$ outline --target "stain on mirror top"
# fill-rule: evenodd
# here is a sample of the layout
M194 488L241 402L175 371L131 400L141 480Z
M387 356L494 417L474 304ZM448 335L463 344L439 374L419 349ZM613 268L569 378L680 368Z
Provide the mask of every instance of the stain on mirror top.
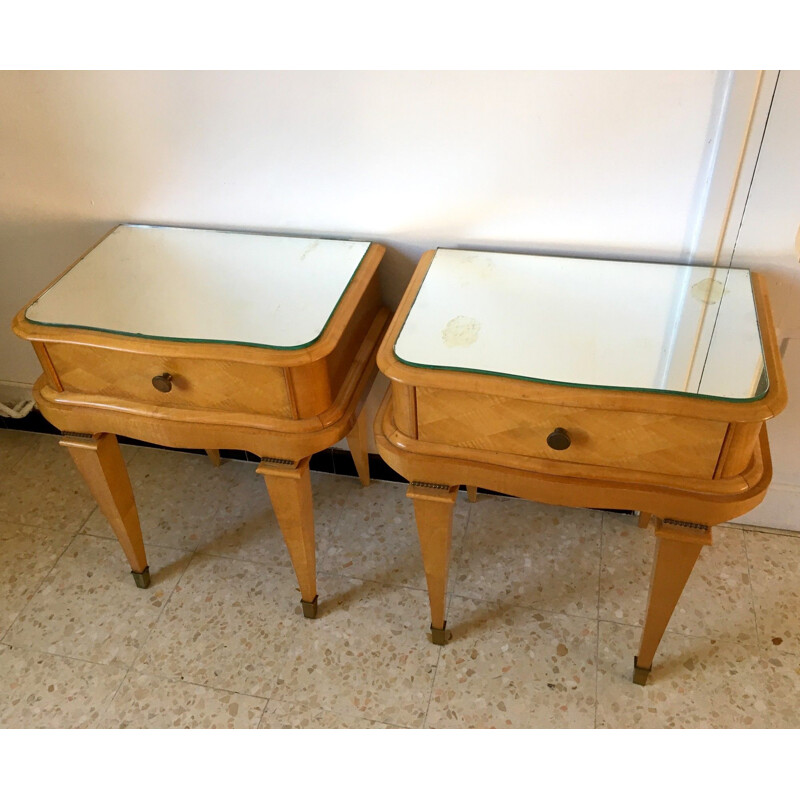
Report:
M421 367L479 372L555 384L694 395L741 402L762 398L769 388L749 271L665 264L439 249L436 253L395 345L395 355L405 363Z

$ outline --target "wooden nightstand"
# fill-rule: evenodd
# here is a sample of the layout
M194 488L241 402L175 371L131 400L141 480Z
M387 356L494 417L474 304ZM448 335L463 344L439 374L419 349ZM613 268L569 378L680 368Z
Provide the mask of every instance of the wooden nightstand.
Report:
M309 456L347 437L362 483L369 483L365 422L360 410L376 374L375 353L389 316L381 304L377 269L385 248L368 243L123 224L114 229L19 313L13 322L14 333L32 342L44 371L33 392L42 414L65 434L63 440L122 545L138 586L149 585L149 571L133 495L116 434L171 447L204 448L217 463L219 448L248 450L262 458L257 470L264 478L297 575L305 616L315 617L317 604L314 531Z
M472 500L477 486L536 501L569 506L638 510L642 528L654 520L656 550L646 622L633 680L644 683L666 626L702 547L711 543L711 527L745 513L761 501L772 477L765 423L786 405L786 389L763 281L748 271L464 251L440 250L423 256L379 351L378 366L392 381L375 423L376 441L383 459L412 483L407 494L413 500L430 598L433 641L446 643L445 605L453 505L459 485L466 485Z

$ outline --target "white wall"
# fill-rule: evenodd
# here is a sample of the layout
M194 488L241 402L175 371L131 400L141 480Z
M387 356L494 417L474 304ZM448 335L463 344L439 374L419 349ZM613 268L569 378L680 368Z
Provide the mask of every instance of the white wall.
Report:
M766 273L776 326L785 356L783 362L789 393L788 405L781 415L768 423L774 473L772 483L764 502L741 520L750 524L796 530L800 529L800 266L795 241L800 221L800 71L782 71L773 96L768 124L759 148L758 163L749 190L746 208L736 241L732 261L733 266L749 267Z
M40 370L29 344L16 340L7 327L16 310L115 223L128 221L368 238L390 245L382 271L385 298L394 307L421 252L433 246L490 245L500 249L672 260L689 258L709 174L709 156L719 121L721 76L713 72L590 72L382 73L342 72L204 73L46 73L0 73L0 320L0 381L32 384Z

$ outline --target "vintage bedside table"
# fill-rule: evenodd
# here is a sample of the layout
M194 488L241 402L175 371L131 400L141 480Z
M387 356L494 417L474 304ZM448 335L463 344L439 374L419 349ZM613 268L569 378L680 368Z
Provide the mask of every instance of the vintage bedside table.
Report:
M702 547L711 543L711 527L747 512L762 500L772 475L765 423L786 405L785 385L765 288L759 276L738 270L438 249L423 256L378 353L378 366L392 381L375 423L377 447L388 464L410 481L430 599L433 641L444 645L447 635L444 617L453 506L458 487L465 484L472 500L478 486L531 500L568 506L638 510L642 528L654 521L656 547L646 621L633 679L643 684L664 631Z
M315 617L317 605L314 531L309 456L347 436L362 484L369 483L365 422L360 409L377 372L374 355L389 316L381 304L377 268L385 248L365 242L297 238L183 228L122 225L115 228L18 314L13 323L14 333L32 342L44 371L33 391L42 414L65 434L60 443L66 446L122 545L138 587L149 585L149 571L131 486L115 433L170 447L205 448L217 463L219 448L248 450L262 458L257 470L263 476L298 579L304 615Z

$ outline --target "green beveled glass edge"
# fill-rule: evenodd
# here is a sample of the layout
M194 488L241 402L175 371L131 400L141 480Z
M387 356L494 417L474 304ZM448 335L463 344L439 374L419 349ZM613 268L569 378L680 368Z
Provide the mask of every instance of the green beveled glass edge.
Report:
M766 396L769 390L769 377L767 373L766 388L763 393L747 398L734 398L696 393L691 393L674 390L623 386L574 383L558 381L479 369L450 366L432 365L421 364L404 359L395 352L395 356L402 364L427 370L463 372L473 374L480 374L504 378L517 379L533 383L569 387L621 391L644 394L655 394L679 396L690 398L708 399L741 404L761 400Z
M359 261L318 335L313 339L303 344L283 346L233 340L203 339L163 336L123 331L84 325L46 322L30 319L27 314L28 310L38 302L39 297L25 309L25 319L32 324L48 327L94 331L147 340L187 343L230 345L251 347L270 350L290 351L306 349L318 341L323 335L345 294L350 287L370 248L373 243L360 240L326 239L317 238L308 240L333 241L367 244L367 249ZM143 227L161 229L196 230L219 233L259 236L274 236L278 239L278 235L182 227L178 226L159 226L128 224L122 224L115 227L112 232L121 227ZM80 259L68 272L61 276L63 278L84 260ZM47 290L42 296L59 284L60 280ZM294 238L306 239L310 237L280 237L283 238Z
M760 321L755 304L752 281L752 272L747 270L749 279L762 357L762 377L766 377L764 389L762 393L746 398L735 398L665 389L590 384L566 382L473 368L424 364L405 359L397 353L396 346L416 303L424 281L420 285L417 293L392 347L393 354L402 364L426 370L459 372L522 380L532 383L568 387L632 392L633 393L667 395L711 400L741 404L750 403L763 399L769 392L770 382L766 364ZM683 266L691 268L692 265L670 265L665 266ZM763 382L759 378L759 385ZM724 269L734 269L729 267Z

